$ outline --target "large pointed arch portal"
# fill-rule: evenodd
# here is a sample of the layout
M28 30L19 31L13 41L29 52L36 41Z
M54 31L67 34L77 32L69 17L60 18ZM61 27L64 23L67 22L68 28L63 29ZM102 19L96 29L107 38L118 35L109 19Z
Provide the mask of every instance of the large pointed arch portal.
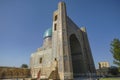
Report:
M71 54L71 58L72 62L71 60L72 64L73 75L74 79L76 77L80 77L81 74L84 73L84 69L83 65L84 67L82 56L81 46L80 43L77 38L75 34L72 34L70 37L70 44Z

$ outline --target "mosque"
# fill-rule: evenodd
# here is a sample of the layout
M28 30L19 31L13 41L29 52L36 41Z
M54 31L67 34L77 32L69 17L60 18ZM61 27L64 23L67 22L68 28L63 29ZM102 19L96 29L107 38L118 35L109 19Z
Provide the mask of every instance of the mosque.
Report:
M32 78L38 78L47 80L51 79L52 80L73 80L76 78L86 76L88 75L88 73L94 74L96 73L93 59L89 43L87 35L86 28L82 27L83 28L78 27L67 15L66 8L66 4L63 2L59 2L58 7L58 8L53 14L53 23L52 27L46 30L43 37L44 41L43 42L43 46L37 49L37 51L31 54L30 61L30 66Z

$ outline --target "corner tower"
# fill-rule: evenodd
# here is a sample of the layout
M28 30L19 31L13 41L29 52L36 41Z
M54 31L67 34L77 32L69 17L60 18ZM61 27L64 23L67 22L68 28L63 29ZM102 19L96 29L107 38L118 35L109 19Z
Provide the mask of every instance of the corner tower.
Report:
M68 54L69 56L68 52L69 54L68 50L69 52L68 48L69 49L68 47L70 47L66 44L68 44L67 27L67 19L66 6L64 2L60 2L58 5L58 9L54 12L53 17L53 31L52 29L53 33L53 39L52 37L53 41L52 48L54 50L52 50L55 56L56 59L57 57L58 65L58 69L59 75L61 79L64 79L64 77L66 73L66 72L70 72L70 66L71 66L70 64ZM72 75L71 73L67 73L69 76L70 78Z

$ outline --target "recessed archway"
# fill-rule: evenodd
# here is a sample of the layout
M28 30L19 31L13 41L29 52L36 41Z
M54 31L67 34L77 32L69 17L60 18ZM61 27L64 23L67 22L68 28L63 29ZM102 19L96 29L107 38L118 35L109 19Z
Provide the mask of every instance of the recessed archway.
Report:
M70 44L71 54L71 58L72 62L71 60L72 64L73 73L74 79L76 77L80 77L80 75L84 73L84 66L82 56L81 46L80 43L75 34L72 34L70 37Z

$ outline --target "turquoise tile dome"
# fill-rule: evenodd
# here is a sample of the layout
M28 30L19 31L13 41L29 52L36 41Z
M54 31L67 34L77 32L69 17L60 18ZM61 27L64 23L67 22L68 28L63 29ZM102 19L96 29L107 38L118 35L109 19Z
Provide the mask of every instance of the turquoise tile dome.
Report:
M43 36L43 38L50 37L52 37L52 28L50 28L46 30Z

